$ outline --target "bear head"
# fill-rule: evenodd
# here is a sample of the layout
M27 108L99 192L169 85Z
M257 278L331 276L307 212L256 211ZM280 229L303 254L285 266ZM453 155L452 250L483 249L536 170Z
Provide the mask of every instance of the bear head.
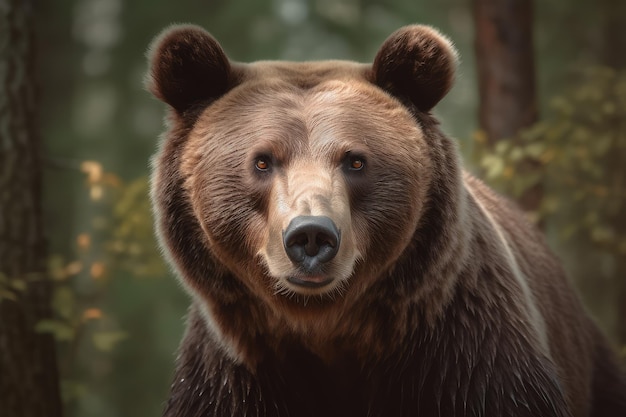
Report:
M450 41L430 27L417 25L405 27L392 34L381 47L372 64L335 61L297 63L265 61L246 64L230 61L217 41L200 27L186 25L169 28L154 41L149 53L148 89L171 108L168 128L153 166L152 193L160 239L167 255L190 292L208 306L209 317L247 299L251 305L263 304L271 314L304 315L356 300L414 243L416 234L438 234L432 230L419 230L421 224L437 225L437 219L422 220L429 206L440 204L431 191L441 186L432 173L442 171L445 159L457 153L441 150L448 145L429 112L451 88L457 55ZM459 181L455 164L451 164L450 181ZM424 239L423 253L429 252L432 239Z

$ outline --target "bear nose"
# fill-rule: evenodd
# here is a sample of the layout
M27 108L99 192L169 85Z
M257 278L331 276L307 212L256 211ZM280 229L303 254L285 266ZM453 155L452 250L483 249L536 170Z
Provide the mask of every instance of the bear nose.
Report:
M323 216L298 216L291 220L288 226L283 233L283 242L285 250L288 256L292 261L300 266L307 272L315 272L322 264L327 262L334 258L338 251L340 240L340 233L333 221L329 217Z

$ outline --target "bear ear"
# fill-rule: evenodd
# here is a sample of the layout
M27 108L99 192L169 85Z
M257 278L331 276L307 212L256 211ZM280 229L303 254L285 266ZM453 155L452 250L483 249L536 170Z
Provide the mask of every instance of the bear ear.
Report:
M192 25L177 25L164 30L152 43L148 51L149 70L146 82L147 88L154 96L168 104L181 114L197 103L219 97L228 91L232 86L232 74L230 62L220 45L210 34L200 27Z
M373 71L374 83L395 96L409 99L419 110L426 112L430 110L442 99L452 86L457 59L457 52L450 40L431 27L420 25L413 25L401 28L388 37L381 47L376 56L372 67Z

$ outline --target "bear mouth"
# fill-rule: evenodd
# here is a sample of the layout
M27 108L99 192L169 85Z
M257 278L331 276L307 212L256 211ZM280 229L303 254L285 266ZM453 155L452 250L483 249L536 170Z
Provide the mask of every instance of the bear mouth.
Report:
M302 287L309 288L320 288L328 285L335 279L322 276L301 276L297 277L293 276L286 279L292 284Z

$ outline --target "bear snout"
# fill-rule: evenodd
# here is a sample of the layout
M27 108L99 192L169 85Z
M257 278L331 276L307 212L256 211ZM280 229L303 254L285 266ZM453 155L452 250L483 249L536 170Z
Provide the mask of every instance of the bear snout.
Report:
M283 243L285 251L291 261L307 274L312 274L319 273L323 265L333 259L337 254L339 249L341 238L341 234L334 222L328 216L298 216L291 220L287 227L283 232Z

